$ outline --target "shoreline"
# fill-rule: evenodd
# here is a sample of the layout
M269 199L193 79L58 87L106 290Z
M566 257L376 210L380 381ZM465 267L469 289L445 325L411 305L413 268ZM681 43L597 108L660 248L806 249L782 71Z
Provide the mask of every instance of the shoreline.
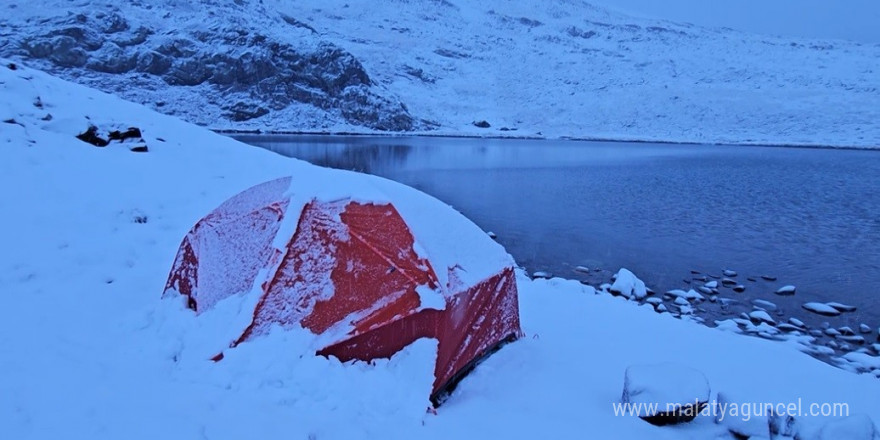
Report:
M484 139L499 140L571 141L581 142L629 143L671 145L713 146L746 147L761 147L836 150L859 151L880 151L880 145L872 146L821 144L815 144L791 142L764 142L754 141L724 142L705 142L681 140L654 140L646 138L607 137L591 136L574 136L564 135L560 136L530 135L483 134L462 132L458 133L450 132L403 132L337 131L279 130L208 128L213 132L227 136L316 136L339 137L414 138Z

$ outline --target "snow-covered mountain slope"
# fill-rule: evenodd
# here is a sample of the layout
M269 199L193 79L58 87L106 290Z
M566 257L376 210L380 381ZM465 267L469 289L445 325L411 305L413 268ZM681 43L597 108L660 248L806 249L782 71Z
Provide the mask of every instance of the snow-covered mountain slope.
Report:
M429 130L446 134L567 136L581 137L706 142L769 143L880 147L880 46L846 42L768 38L733 31L627 17L575 0L545 2L434 0L398 0L385 2L246 0L139 0L120 7L104 2L47 0L6 6L0 52L72 79L214 128L326 131ZM487 120L491 128L476 128L471 122Z
M316 356L306 330L278 331L226 351L222 362L210 362L219 337L235 332L230 323L246 312L233 297L217 304L218 313L196 319L179 301L159 299L180 241L195 221L227 198L256 183L301 171L309 165L249 146L117 98L0 60L0 209L2 215L0 263L0 438L21 440L59 438L120 439L475 438L733 439L727 428L742 425L743 432L769 434L762 406L735 415L726 410L727 422L716 424L714 415L702 415L689 424L660 428L619 411L625 373L630 365L672 362L704 373L714 402L721 392L725 403L795 405L804 440L857 438L811 432L873 428L871 420L880 421L880 358L866 352L855 358L867 373L859 375L819 362L789 344L746 337L657 314L653 309L597 292L575 281L518 279L522 325L528 337L508 345L479 365L435 413L427 410L436 342L421 339L387 361L348 363ZM104 130L138 127L143 138L96 147L74 137L90 124ZM812 405L842 404L850 415L863 414L870 418L810 417ZM663 382L661 390L674 388L668 377L649 377L639 383ZM339 190L344 181L312 182ZM425 226L439 220L425 217Z

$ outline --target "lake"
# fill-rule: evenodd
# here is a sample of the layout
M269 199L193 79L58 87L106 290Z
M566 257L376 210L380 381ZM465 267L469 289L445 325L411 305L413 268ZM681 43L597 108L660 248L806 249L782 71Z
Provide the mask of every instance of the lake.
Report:
M529 271L542 271L595 284L606 281L620 267L629 268L659 293L672 288L687 288L694 270L720 277L722 269L736 269L746 292L722 291L723 295L742 300L746 311L749 299L762 298L776 302L787 314L813 322L830 320L833 325L880 324L880 234L880 151L544 140L414 137L238 135L236 139L319 165L374 174L413 186L453 206L485 230L495 232L500 243ZM811 316L799 308L805 301L832 301L851 303L860 309L837 318ZM798 293L790 298L772 294L783 284L796 284ZM594 269L589 275L574 270L578 265ZM761 274L779 278L773 282L760 279ZM720 316L734 312L708 311Z

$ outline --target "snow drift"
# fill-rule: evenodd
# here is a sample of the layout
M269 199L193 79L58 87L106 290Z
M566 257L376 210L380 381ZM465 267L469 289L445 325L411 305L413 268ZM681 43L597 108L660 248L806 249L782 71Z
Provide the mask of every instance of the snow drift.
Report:
M0 254L0 437L20 439L71 438L115 439L122 438L369 438L580 437L627 439L732 439L728 425L702 415L687 424L656 428L633 415L615 414L614 405L620 402L627 367L671 362L704 373L715 402L720 392L742 404L754 402L819 404L845 403L851 417L801 415L800 421L816 426L814 440L848 432L869 434L880 417L880 368L860 375L819 362L787 344L733 334L673 318L569 280L530 280L519 271L516 280L524 338L492 355L463 380L436 414L427 412L438 348L432 339L420 339L391 357L371 362L345 362L316 355L315 336L305 331L273 331L228 350L220 363L206 360L235 340L253 316L253 295L231 295L195 320L184 302L158 300L180 240L197 220L244 188L312 169L305 164L254 148L121 100L0 59L0 185L5 189L0 205L3 216L0 240L8 251ZM74 137L92 125L113 131L138 126L149 151L137 153L116 142L97 148ZM444 231L432 218L401 212L417 237ZM349 194L361 190L321 182ZM877 357L864 353L862 363L876 362ZM448 243L468 251L472 243Z

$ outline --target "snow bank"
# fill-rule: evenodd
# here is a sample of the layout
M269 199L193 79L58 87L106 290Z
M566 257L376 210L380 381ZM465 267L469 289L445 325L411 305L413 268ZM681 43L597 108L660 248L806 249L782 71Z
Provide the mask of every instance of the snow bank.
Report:
M302 163L242 144L120 100L20 67L12 71L4 60L0 65L0 111L4 122L0 123L0 211L5 213L0 238L8 251L0 254L0 346L0 437L17 439L74 438L389 438L566 437L681 439L725 438L726 428L703 416L684 426L657 428L633 416L615 415L614 404L620 402L624 372L629 365L672 362L702 371L716 393L731 390L749 402L792 403L846 403L849 412L880 420L880 382L871 374L855 374L817 361L788 345L724 332L669 317L574 282L558 279L530 281L523 273L518 276L522 323L526 338L506 346L473 370L435 415L426 411L436 349L434 341L420 340L388 361L345 363L314 356L303 331L276 332L229 351L222 363L206 362L218 333L234 331L225 320L236 318L247 305L224 301L210 320L194 320L181 303L158 300L180 239L197 219L243 188L306 168ZM97 148L73 138L88 125L141 128L149 153L133 153L120 143ZM836 417L803 417L820 426ZM412 208L410 218L428 225Z

